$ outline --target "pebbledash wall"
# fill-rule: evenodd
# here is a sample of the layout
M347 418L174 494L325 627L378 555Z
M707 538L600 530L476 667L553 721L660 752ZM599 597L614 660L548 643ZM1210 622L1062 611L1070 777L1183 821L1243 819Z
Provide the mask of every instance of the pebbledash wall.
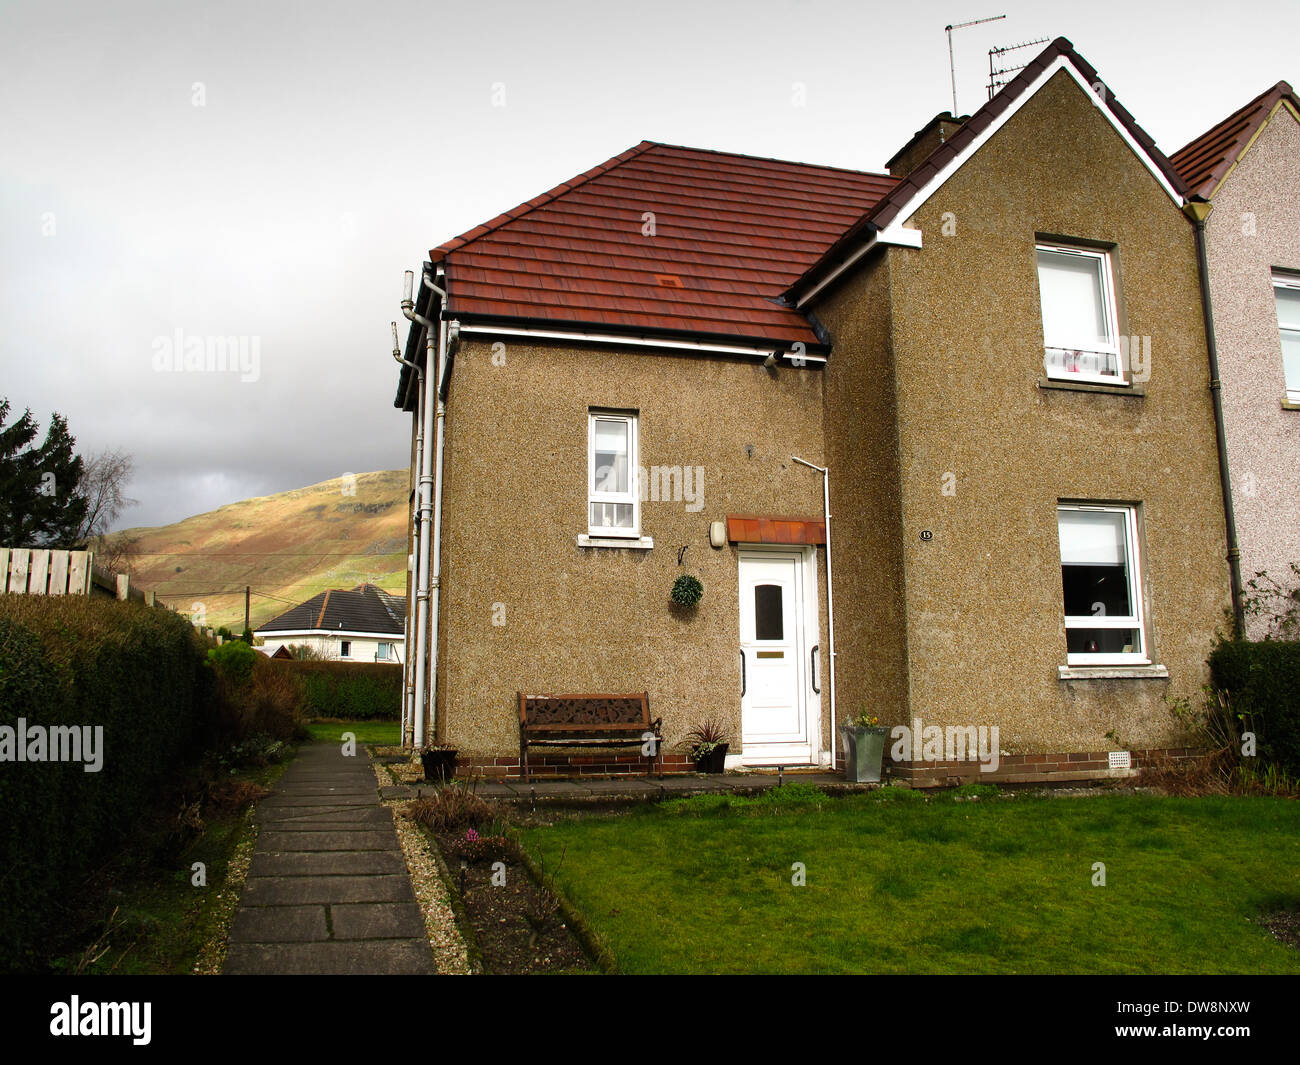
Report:
M1132 746L1135 766L1152 757L1185 755L1166 698L1195 695L1207 678L1205 659L1230 601L1223 514L1192 226L1075 82L1062 72L1041 89L913 217L925 247L883 249L813 309L835 337L828 377L828 449L843 471L856 455L868 456L863 483L840 476L833 504L840 712L880 705L885 724L999 726L1002 757L997 779L1110 776L1106 752ZM1138 503L1143 589L1150 657L1169 677L1060 679L1067 661L1057 520L1058 500ZM1122 333L1151 336L1150 379L1130 394L1046 387L1034 243L1043 234L1114 245ZM971 764L896 766L901 775L930 782L973 775ZM944 212L955 220L955 233L943 235ZM857 406L869 413L858 421L844 415Z
M737 753L741 730L737 547L711 548L708 525L733 513L822 517L821 476L791 461L793 454L817 460L822 452L823 371L814 365L769 371L760 361L510 342L493 357L492 343L462 339L455 354L447 405L437 738L460 748L459 765L515 776L518 762L517 692L648 692L651 716L663 718L667 769L689 768L682 743L687 730L707 717L726 725ZM682 500L641 502L641 533L654 539L652 549L581 547L576 541L587 532L588 410L600 408L638 412L638 466L702 467L702 506ZM604 752L570 758L537 750L529 759L544 774L560 763L575 771L601 772L642 767L645 762ZM696 574L704 585L703 599L693 615L670 608L669 588L680 573ZM817 548L821 646L827 647L824 549ZM829 693L822 685L822 749L829 747Z
M1272 281L1274 269L1300 275L1300 205L1296 201L1300 165L1300 121L1283 101L1215 193L1207 226L1207 254L1223 394L1224 418L1243 581L1264 570L1279 581L1289 578L1289 563L1300 561L1300 408L1286 402L1285 380ZM1251 635L1260 638L1266 626L1262 619L1247 619Z

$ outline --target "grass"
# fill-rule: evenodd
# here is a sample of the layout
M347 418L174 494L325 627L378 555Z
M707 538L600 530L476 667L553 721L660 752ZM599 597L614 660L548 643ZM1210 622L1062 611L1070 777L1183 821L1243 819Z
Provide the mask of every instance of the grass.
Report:
M160 861L160 855L150 855L148 836L123 851L112 865L101 872L99 898L76 947L52 961L51 971L92 975L179 975L192 973L202 951L220 930L224 907L220 897L230 860L240 842L253 831L246 806L221 812L206 811L202 835L180 854ZM268 788L288 766L290 759L280 763L239 772L238 779ZM203 862L206 886L193 884L195 862Z
M534 856L566 855L556 881L626 973L765 973L1300 973L1300 951L1274 940L1256 921L1265 911L1300 908L1300 803L1283 799L1230 797L1196 798L1114 795L1072 799L1030 795L998 796L981 787L932 796L896 787L836 800L796 783L756 800L720 795L669 802L618 816L578 819L523 830L523 841ZM804 863L806 886L793 886L795 862ZM1092 886L1098 862L1105 865L1105 886Z
M347 732L355 733L356 741L359 745L371 744L376 745L396 745L400 743L400 721L365 720L361 721L323 721L309 722L306 726L312 740L342 743L342 733Z

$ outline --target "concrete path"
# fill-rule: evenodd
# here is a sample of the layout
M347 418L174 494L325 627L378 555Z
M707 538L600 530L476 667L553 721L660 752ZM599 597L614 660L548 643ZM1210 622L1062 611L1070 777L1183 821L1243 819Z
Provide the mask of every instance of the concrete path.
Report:
M380 805L374 772L363 747L353 757L344 757L337 743L317 743L304 746L271 795L258 805L259 835L232 928L224 970L225 974L432 974L437 970L393 824L391 810Z

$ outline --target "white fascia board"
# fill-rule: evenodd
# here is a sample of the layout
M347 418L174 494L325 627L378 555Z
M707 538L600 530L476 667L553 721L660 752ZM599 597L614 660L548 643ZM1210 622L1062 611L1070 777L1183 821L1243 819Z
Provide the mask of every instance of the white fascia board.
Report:
M628 335L562 331L478 323L460 325L460 334L505 335L615 345L644 347L676 351L686 350L707 353L745 355L762 359L774 354L779 358L789 358L795 355L809 362L823 363L827 359L822 355L792 353L789 349L746 346Z
M880 238L883 243L889 237L890 242L915 230L903 230L904 225L952 176L969 159L999 130L1060 70L1066 70L1166 192L1180 211L1184 202L1161 169L1128 131L1066 56L1058 56L1016 100L921 189L908 204L883 230Z
M893 232L892 228L882 231L878 230L872 233L861 246L832 271L796 301L796 307L801 307L814 298L817 294L854 265L877 245L886 244L905 247L922 248L922 233L919 229L903 228Z
M365 638L383 641L400 641L404 639L404 633L381 633L346 630L330 630L317 629L313 630L255 630L254 635L277 640L289 637L333 637L338 636L352 638Z

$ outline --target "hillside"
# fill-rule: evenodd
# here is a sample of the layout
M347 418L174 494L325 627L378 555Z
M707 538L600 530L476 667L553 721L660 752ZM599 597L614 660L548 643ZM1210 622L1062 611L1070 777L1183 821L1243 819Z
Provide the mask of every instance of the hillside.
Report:
M321 591L369 582L396 594L405 594L408 479L407 470L355 474L355 494L346 494L342 478L282 493L240 501L168 526L124 530L139 540L132 581L186 614L203 605L208 625L243 629L245 584L252 587L251 620L253 628Z

